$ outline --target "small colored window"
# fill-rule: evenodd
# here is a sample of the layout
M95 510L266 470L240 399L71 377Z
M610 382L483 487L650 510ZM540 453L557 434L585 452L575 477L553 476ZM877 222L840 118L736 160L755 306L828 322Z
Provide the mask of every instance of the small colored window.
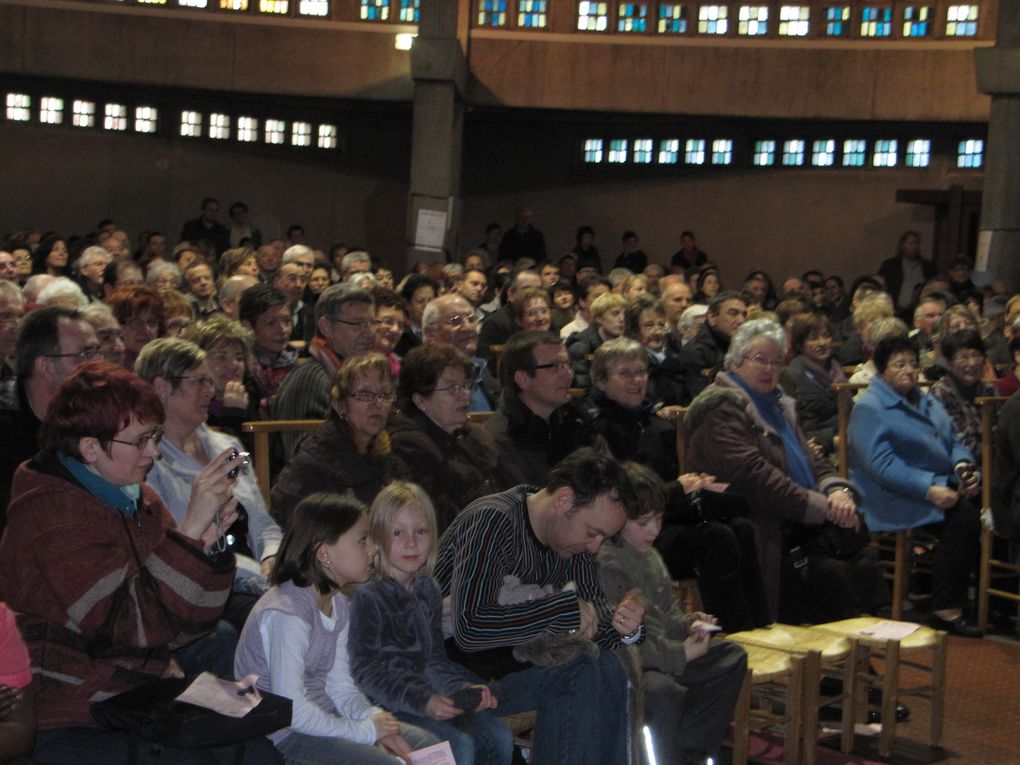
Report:
M590 164L598 163L602 162L603 154L603 140L596 138L590 138L585 140L584 145L584 162Z
M983 163L983 153L984 141L979 139L970 139L960 142L958 147L957 166L960 168L980 168Z
M786 166L803 166L805 159L805 141L800 139L792 139L784 142L782 164Z
M6 116L8 120L17 121L31 121L32 98L28 94L14 93L8 93L6 97Z
M652 162L654 147L654 141L651 139L635 139L633 143L633 161L637 164L648 164Z
M202 137L202 114L196 111L182 111L180 122L180 135L183 137Z
M812 150L812 165L818 167L829 167L833 166L835 158L835 147L836 143L834 139L822 139L813 141Z
M679 157L679 145L680 143L678 139L664 139L659 142L658 164L677 164Z
M859 139L846 139L843 145L843 166L848 167L862 167L866 164L867 156L867 144L865 140Z
M289 8L289 0L259 0L259 11L266 14L287 15Z
M705 163L706 155L706 141L703 139L688 139L685 144L685 163L691 165L701 165Z
M699 13L698 30L699 34L710 34L725 35L728 30L728 7L724 5L703 5L699 7Z
M111 103L105 105L104 112L104 121L103 126L105 130L122 131L127 130L127 107L121 104Z
M780 36L800 37L808 35L810 23L810 7L805 5L782 5L779 10L779 25L778 32Z
M286 122L276 119L267 119L264 126L265 134L265 142L274 145L280 145L284 143L286 138Z
M850 35L851 7L844 5L826 7L824 12L825 26L825 32L826 36L835 37L846 37Z
M947 12L946 35L952 37L976 36L977 31L979 8L977 4L955 4L948 7Z
M237 122L237 140L241 142L257 142L259 135L259 119L249 116L240 116Z
M687 32L688 26L688 14L687 7L679 3L659 3L658 28L658 32L662 34L683 34Z
M72 124L76 127L81 127L90 128L95 126L95 118L96 106L94 102L83 100L75 100L72 105Z
M155 133L157 128L158 118L158 111L155 107L147 106L137 106L134 112L134 131L141 133Z
M338 131L337 126L329 124L320 124L318 132L318 137L317 146L321 149L336 149L338 145Z
M312 127L311 123L300 121L292 122L291 137L291 145L301 147L307 147L311 145L311 137Z
M908 167L928 167L930 163L931 143L929 139L913 139L906 144L905 163Z
M400 22L411 23L418 23L420 19L420 0L401 0L401 5L399 15Z
M621 32L643 32L647 31L647 13L648 9L646 3L620 3L618 9L618 22L617 29Z
M893 167L897 165L898 159L898 141L894 139L883 139L875 141L872 161L872 165L876 167Z
M907 6L904 10L904 17L902 33L903 37L914 38L926 37L930 36L932 29L933 10L931 6Z
M862 9L860 33L861 37L887 37L891 35L892 29L892 7L866 6Z
M389 19L389 0L360 0L360 11L359 16L362 21L385 21Z
M715 139L712 143L712 164L717 165L732 165L733 141L729 139Z
M775 164L776 147L776 142L773 140L761 140L755 142L753 157L753 165L761 167L771 166Z
M63 121L64 107L64 101L62 98L46 96L42 98L40 102L40 122L47 124L61 124Z
M628 152L629 142L625 139L614 139L609 142L608 162L615 164L625 163L628 158Z
M578 4L577 29L581 31L592 31L605 32L608 27L608 3L595 0L581 0Z
M506 26L507 22L507 0L478 0L478 25L498 27Z
M746 5L740 7L738 13L738 34L745 36L761 36L767 34L769 7L762 5Z
M548 12L548 0L519 0L518 5L518 17L517 26L523 28L544 28L547 26Z
M229 139L231 135L231 117L225 114L213 113L209 119L209 138L220 140Z

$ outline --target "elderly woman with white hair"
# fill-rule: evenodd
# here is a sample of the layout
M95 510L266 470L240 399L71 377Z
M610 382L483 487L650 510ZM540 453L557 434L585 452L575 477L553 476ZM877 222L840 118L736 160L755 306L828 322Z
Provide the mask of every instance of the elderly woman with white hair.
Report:
M857 510L858 491L847 481L836 474L831 464L815 456L795 420L795 402L778 387L787 345L784 329L768 318L745 322L733 336L724 361L724 371L692 402L684 425L688 432L688 468L715 475L748 501L772 617L790 623L824 621L872 612L886 601L885 589L872 560L863 552L869 538Z

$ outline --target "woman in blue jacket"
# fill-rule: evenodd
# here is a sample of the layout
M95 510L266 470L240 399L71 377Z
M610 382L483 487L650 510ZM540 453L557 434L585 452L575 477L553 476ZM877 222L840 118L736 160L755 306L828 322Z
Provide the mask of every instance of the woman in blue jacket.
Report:
M872 356L878 373L853 409L849 427L851 477L863 496L860 510L873 531L908 529L937 523L939 540L935 549L933 563L932 626L966 637L979 637L982 631L963 617L970 575L977 559L980 524L977 507L968 499L977 493L980 478L972 456L954 432L952 421L940 402L918 389L919 364L918 351L909 338L899 335L881 340Z

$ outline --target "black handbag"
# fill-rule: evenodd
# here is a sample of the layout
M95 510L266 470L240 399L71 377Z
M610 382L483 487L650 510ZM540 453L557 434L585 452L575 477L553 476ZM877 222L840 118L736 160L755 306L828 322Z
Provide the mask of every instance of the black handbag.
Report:
M206 748L237 744L251 738L264 736L291 725L292 700L275 694L259 691L262 700L242 718L227 716L206 708L175 700L196 677L159 679L91 705L90 712L93 723L104 729L131 733L144 740L167 746L187 748Z
M707 522L724 522L732 518L749 515L749 504L743 495L726 492L718 492L701 489L697 489L686 495L677 483L677 489L671 489L668 495L665 517L665 524L698 525Z

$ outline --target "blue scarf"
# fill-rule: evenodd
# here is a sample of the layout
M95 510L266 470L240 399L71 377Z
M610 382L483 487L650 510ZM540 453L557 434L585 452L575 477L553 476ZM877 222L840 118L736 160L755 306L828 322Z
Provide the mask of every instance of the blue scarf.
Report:
M762 394L749 387L739 375L733 373L732 378L747 393L760 416L779 435L786 454L789 476L796 483L808 489L815 489L816 482L810 460L793 425L787 420L779 403L783 391L777 388L768 394Z
M104 504L120 512L127 517L132 518L137 514L140 495L140 486L136 484L120 487L113 485L87 467L81 461L57 451L58 460L87 491Z

